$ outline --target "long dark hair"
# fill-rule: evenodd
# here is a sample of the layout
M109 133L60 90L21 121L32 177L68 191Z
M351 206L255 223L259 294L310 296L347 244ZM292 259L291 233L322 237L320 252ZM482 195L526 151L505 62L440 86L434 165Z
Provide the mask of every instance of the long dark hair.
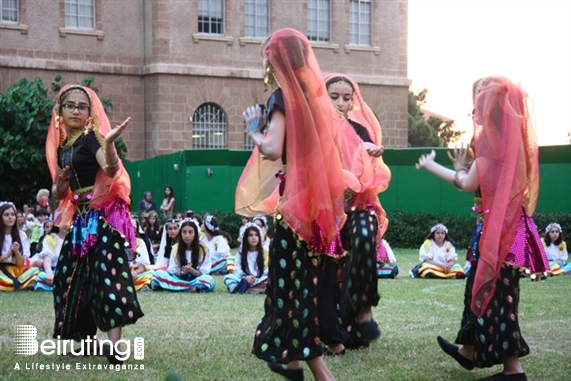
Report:
M5 211L9 209L13 209L16 216L16 220L11 230L10 234L13 243L18 242L20 246L20 252L23 253L23 248L22 243L19 232L17 221L17 211L14 205L10 203L4 203L0 208L0 251L3 246L5 239L5 233L7 226L4 225L4 222L2 217Z
M437 224L434 228L436 227L436 229L435 229L426 236L425 240L434 240L434 237L437 230L444 230L445 234L445 242L448 241L453 245L454 245L454 242L450 237L445 226L441 224ZM442 226L437 226L440 225Z
M553 242L553 244L558 246L563 240L564 242L564 237L562 232L561 229L560 229L555 226L553 226L557 228L559 232L559 238L552 242L551 239L549 232L549 231L546 232L544 236L544 241L546 245L546 246L550 246Z
M170 195L167 196L165 191L165 198L166 198L170 201L173 197L174 199L174 192L172 186L166 186L165 189L169 189L170 191Z
M242 242L240 254L243 272L248 275L252 275L256 277L260 277L263 273L264 269L264 254L262 242L262 238L261 229L253 226L250 226L245 229L242 239ZM250 246L247 239L250 231L254 231L257 233L259 238L258 243L256 246L256 250L258 253L256 260L257 270L258 274L254 274L254 272L249 269L248 261L247 257L250 250L249 246Z
M203 223L206 230L209 234L213 236L222 235L227 241L229 245L231 245L233 241L232 236L227 232L219 228L219 223L217 219L213 215L209 215L204 219Z
M204 247L200 244L199 229L196 222L192 221L183 221L180 227L177 239L178 243L177 253L176 253L181 267L187 265L188 263L186 259L186 250L189 249L191 250L191 263L193 268L197 269L201 265L205 258L205 251ZM182 239L182 232L183 228L189 226L193 229L195 233L194 238L189 247L187 245ZM203 254L202 257L202 262L201 259L201 254Z

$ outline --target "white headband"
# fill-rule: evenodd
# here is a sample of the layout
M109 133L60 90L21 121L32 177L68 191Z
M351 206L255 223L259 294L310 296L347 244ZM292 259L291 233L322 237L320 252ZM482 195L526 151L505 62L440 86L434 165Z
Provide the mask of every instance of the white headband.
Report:
M252 221L252 222L256 222L258 220L262 221L262 222L265 228L268 224L267 218L265 216L261 215L257 216L255 216Z
M254 223L249 222L244 225L244 238L246 234L246 232L250 227L255 228L261 238L262 234L262 232L260 226Z
M560 233L563 233L561 226L557 223L553 222L548 225L545 231L547 233L549 233L550 230L555 227L559 230Z
M218 231L219 227L215 227L211 222L214 216L210 215L205 218L204 222L209 231L214 232Z
M439 230L444 230L447 235L448 231L448 230L446 226L442 224L437 224L430 229L430 233L436 232L434 231L441 229Z
M189 218L184 218L178 225L179 229L181 229L182 225L185 223L192 223L194 226L197 232L200 232L200 227L198 223L195 219Z

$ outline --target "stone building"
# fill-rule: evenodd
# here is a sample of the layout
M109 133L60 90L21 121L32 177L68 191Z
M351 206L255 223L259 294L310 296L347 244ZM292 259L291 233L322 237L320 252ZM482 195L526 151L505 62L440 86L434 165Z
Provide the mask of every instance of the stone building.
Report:
M24 76L30 80L40 76L47 88L59 73L66 83L78 82L87 77L93 77L101 97L110 98L114 106L110 116L113 125L130 116L134 119L123 136L128 149L128 159L137 160L193 148L212 148L247 149L251 147L241 113L249 104L264 103L268 95L263 86L260 46L271 32L286 27L300 29L311 41L323 72L341 72L349 74L360 84L365 98L382 123L385 147L407 147L407 98L409 82L407 75L407 0L39 0L0 0L0 93Z

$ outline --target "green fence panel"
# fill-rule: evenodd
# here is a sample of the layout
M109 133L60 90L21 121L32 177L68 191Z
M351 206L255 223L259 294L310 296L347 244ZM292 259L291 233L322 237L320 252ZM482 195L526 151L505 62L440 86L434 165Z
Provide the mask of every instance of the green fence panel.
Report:
M132 185L133 211L137 211L139 202L143 196L143 192L149 190L153 192L155 201L159 207L164 194L164 189L168 184L174 188L176 203L176 211L185 211L191 209L198 211L211 211L215 210L229 212L234 210L234 191L244 167L252 151L216 149L214 150L189 150L135 162L129 162L125 165L131 177ZM405 149L387 149L382 157L393 173L388 190L380 194L381 203L388 213L398 210L413 212L448 213L465 216L469 212L473 202L473 195L460 192L453 187L424 170L416 170L415 165L420 155L430 152L431 148L409 148ZM571 145L540 147L540 194L537 212L548 212L571 213ZM446 148L436 148L436 161L450 167Z

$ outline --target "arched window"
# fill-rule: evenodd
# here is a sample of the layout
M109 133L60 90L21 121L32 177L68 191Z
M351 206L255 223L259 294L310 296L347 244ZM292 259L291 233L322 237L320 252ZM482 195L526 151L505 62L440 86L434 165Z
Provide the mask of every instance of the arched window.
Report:
M205 103L198 107L194 113L192 118L193 126L192 136L193 138L193 148L227 148L227 120L225 112L217 105L213 103Z
M244 149L247 150L253 150L254 146L254 144L252 140L249 135L249 131L248 124L244 122Z

